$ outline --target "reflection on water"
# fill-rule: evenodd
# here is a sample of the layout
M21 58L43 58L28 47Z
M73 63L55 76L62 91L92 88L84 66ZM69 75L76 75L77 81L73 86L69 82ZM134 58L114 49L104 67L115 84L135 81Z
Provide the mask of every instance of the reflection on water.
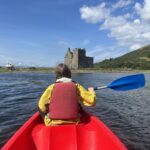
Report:
M116 133L129 149L134 150L149 150L150 148L150 92L150 75L146 73L146 87L141 89L127 92L122 92L114 91L109 89L105 89L97 91L97 103L96 107L92 108L86 108L92 113L100 118ZM55 78L54 74L44 73L10 73L6 74L0 74L0 148L17 129L30 117L37 111L37 103L40 96L47 86L53 82ZM86 87L91 86L107 85L113 80L128 74L114 73L94 73L92 74L77 74L73 75L73 79Z

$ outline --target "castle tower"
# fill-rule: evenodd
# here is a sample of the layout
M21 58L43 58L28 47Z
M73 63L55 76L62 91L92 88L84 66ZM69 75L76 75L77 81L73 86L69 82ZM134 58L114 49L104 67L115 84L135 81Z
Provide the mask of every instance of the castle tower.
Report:
M67 67L74 69L85 68L89 68L93 67L93 57L88 57L87 58L85 49L77 48L73 50L73 51L72 53L70 49L69 48L65 56L65 64L69 66Z
M77 48L73 50L73 57L72 66L74 69L78 69L78 60L79 62L78 53L78 49Z
M70 68L72 68L72 66L73 54L70 49L69 47L65 56L65 60L64 63Z

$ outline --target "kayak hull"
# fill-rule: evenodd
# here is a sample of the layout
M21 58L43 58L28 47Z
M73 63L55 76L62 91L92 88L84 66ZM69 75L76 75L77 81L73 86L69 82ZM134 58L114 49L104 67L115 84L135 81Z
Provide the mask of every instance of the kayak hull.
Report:
M70 124L66 125L52 126L46 127L43 123L42 119L37 111L19 130L18 130L2 148L2 150L127 150L127 149L110 129L100 120L94 116L92 116L85 112L83 112L82 117L82 122L79 124Z

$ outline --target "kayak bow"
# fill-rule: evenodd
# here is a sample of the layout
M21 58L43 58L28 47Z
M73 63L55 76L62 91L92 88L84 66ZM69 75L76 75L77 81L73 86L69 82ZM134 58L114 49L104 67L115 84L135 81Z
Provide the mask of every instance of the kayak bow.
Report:
M111 130L100 120L94 116L87 114L89 113L83 112L81 120L82 120L80 124L69 124L65 125L53 126L46 127L43 123L43 121L38 112L37 112L18 130L2 148L1 150L127 150L127 149L123 144Z

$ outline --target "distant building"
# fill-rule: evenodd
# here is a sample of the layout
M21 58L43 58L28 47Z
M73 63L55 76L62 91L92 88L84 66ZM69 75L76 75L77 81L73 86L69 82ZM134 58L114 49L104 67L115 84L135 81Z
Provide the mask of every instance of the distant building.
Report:
M9 63L5 65L5 67L13 71L14 69L15 71L15 66Z
M68 65L69 68L74 69L85 68L89 68L93 67L93 57L88 57L87 58L85 49L77 48L73 50L73 52L69 49L71 48L69 48L65 56L65 61L63 62L67 65Z

